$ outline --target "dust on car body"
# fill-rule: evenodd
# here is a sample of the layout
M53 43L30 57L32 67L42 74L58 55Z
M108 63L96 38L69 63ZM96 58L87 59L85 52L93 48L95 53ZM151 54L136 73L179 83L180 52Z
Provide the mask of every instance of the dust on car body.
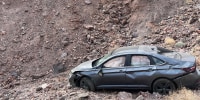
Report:
M95 60L92 60L82 63L73 69L72 68L69 81L72 86L77 86L89 90L94 91L97 89L145 89L163 94L168 94L169 92L182 87L192 88L196 88L200 83L200 71L196 68L196 64L195 57L185 52L178 52L155 46L141 45L138 46L134 46L122 47L114 50L107 54L103 57Z

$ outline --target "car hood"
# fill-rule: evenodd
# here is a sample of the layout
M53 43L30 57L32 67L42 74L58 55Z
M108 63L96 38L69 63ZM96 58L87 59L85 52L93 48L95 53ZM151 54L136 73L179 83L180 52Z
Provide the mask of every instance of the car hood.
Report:
M89 60L91 61L87 61L82 63L76 67L71 70L72 74L73 73L77 71L83 71L89 69L93 68L92 67L92 62L95 60Z

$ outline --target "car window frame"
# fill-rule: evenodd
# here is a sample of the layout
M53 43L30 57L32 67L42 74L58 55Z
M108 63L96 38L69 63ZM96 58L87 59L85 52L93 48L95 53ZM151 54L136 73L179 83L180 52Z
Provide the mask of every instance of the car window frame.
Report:
M98 66L99 66L107 60L107 57L108 59L111 55L111 53L109 53L100 58L96 59L95 64L94 62L93 67ZM101 60L103 61L98 61Z
M114 56L108 59L100 65L100 68L107 69L120 68L126 68L127 64L127 55L116 55L118 56ZM103 65L112 59L116 58L117 57L121 57L124 56L125 58L125 62L124 67L106 67Z
M137 66L133 67L131 64L132 55L133 57L134 55L137 56L147 56L147 57L150 61L150 65L146 65L144 66L143 67L147 67L152 66L151 64L152 60L151 62L152 59L150 59L149 55L145 54L129 54L128 59L127 57L128 61L128 66L125 67L138 68L142 67L142 66Z
M150 55L152 56L149 56L152 61L154 64L154 66L160 66L165 65L167 62L157 57ZM154 58L158 59L163 62L165 63L157 65L156 64L156 62L152 59Z

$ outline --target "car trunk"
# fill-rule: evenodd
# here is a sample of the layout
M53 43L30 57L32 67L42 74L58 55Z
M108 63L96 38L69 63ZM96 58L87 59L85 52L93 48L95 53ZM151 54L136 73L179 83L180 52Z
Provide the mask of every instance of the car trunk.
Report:
M186 72L194 72L196 68L195 57L188 53L180 52L170 52L166 53L162 53L162 55L163 55L170 58L176 59L176 60L180 63L172 67L175 68L180 68L184 70Z
M170 58L176 59L182 61L194 62L193 63L195 62L195 57L192 55L188 53L180 52L169 52L167 53L162 53L162 55L163 55Z

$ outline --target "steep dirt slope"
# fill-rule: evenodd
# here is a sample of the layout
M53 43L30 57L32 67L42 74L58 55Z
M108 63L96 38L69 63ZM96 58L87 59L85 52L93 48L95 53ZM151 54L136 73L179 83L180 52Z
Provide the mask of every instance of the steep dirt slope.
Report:
M129 20L130 20L130 26L133 32L137 33L138 34L144 34L151 33L152 27L151 23L152 24L156 24L160 22L161 20L166 19L169 17L175 15L173 14L177 14L177 8L184 5L185 3L185 1L183 0L179 1L175 0L141 0L134 0L131 4L130 6L132 10L131 16Z
M28 71L29 72L35 72L35 74L44 73L50 70L53 64L60 63L64 63L68 67L73 67L73 64L77 64L77 60L81 60L77 57L82 57L93 51L96 55L97 50L98 52L105 53L100 50L106 51L108 47L111 47L114 43L119 42L118 45L130 45L131 39L138 36L140 32L134 34L134 30L138 30L148 32L146 27L146 23L151 22L158 22L162 19L160 18L170 15L169 13L177 11L173 9L179 4L175 6L166 4L168 8L172 7L172 9L168 9L164 11L166 8L160 11L161 6L166 3L175 3L171 1L160 1L157 3L158 7L153 3L156 1L140 0L133 0L135 1L128 0L124 1L122 0L108 1L104 0L100 1L101 0L90 1L89 3L79 0L78 1L68 0L51 1L47 0L40 1L34 0L29 1L23 0L19 1L7 0L1 2L1 42L0 46L1 50L1 63L0 63L3 68L0 72L5 72L10 69L14 70L18 70L22 72L28 72L25 74L29 75ZM149 9L151 13L146 16L144 15L147 13L146 9ZM143 27L145 28L138 28Z
M113 1L105 0L26 0L0 0L0 67L0 98L27 99L32 98L39 99L62 98L72 99L82 92L82 90L76 89L68 89L66 86L68 83L66 78L70 69L84 61L102 56L109 50L115 47L140 44L151 44L164 46L169 48L189 50L198 57L200 48L198 44L200 40L199 21L199 1L185 0L176 1L178 0L111 0ZM177 47L175 44L171 45L165 45L164 40L167 36L171 37L177 42L183 42L185 46ZM90 98L101 98L102 95L109 99L117 99L114 97L105 95L110 92L106 92L104 93L88 93L94 95ZM38 92L37 90L38 86L45 83L49 83L49 88ZM111 95L116 95L117 93L111 91ZM57 74L55 73L64 72L65 73Z

